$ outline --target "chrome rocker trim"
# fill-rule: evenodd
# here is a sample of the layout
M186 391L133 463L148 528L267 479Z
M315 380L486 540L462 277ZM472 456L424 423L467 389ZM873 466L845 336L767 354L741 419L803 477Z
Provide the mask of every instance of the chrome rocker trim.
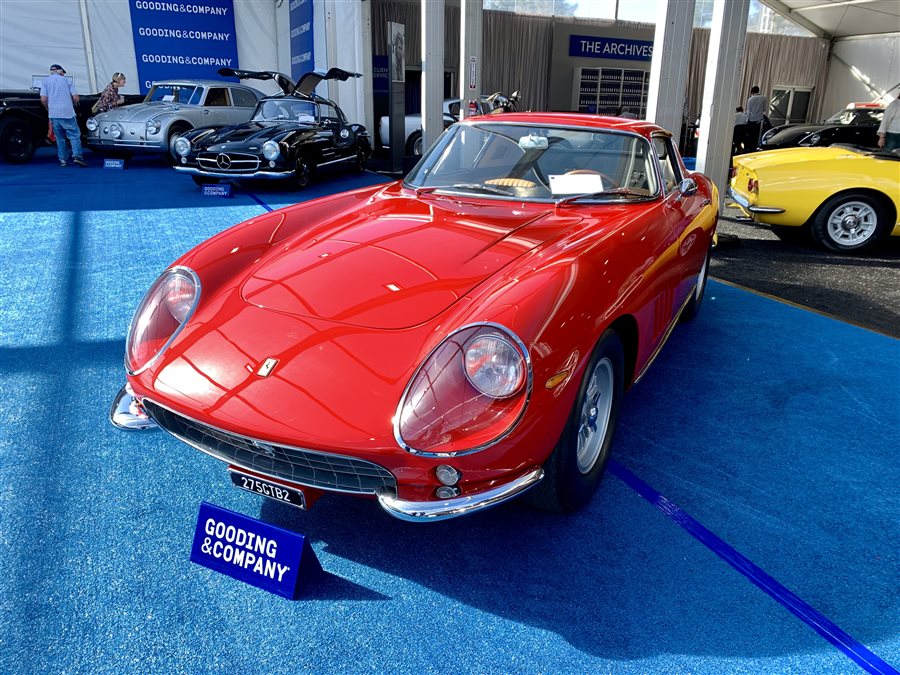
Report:
M206 171L196 167L180 166L174 166L175 170L183 173L207 177L230 179L284 179L289 178L294 175L294 171L257 171L250 173L222 172Z
M412 522L433 522L462 516L494 506L517 496L544 478L544 469L538 466L506 484L475 494L439 501L414 502L399 499L391 493L381 492L377 494L379 504L388 514L402 520Z
M114 400L109 413L110 422L117 428L130 431L152 429L158 426L146 412L134 396L127 384L120 389Z
M785 209L774 207L752 206L746 198L736 192L729 186L726 191L727 196L734 200L736 202L744 209L752 213L768 213L772 214L783 213Z

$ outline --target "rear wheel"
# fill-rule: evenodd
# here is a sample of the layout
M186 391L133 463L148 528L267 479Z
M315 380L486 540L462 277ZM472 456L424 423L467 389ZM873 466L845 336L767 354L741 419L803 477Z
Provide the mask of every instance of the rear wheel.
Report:
M544 466L545 479L529 493L529 501L543 509L559 512L571 512L585 505L596 491L603 476L610 452L624 389L624 349L616 331L607 330L597 344L587 366L569 418L556 447Z
M703 299L708 278L710 258L711 253L708 251L699 274L697 282L694 290L682 313L681 318L684 320L692 320L698 313Z
M813 221L812 234L816 241L823 246L834 251L851 253L864 251L873 247L886 235L890 225L886 208L878 199L862 192L851 192L832 197L821 208Z
M35 139L31 127L26 121L19 119L7 119L0 122L0 153L5 161L16 164L31 161L35 151Z

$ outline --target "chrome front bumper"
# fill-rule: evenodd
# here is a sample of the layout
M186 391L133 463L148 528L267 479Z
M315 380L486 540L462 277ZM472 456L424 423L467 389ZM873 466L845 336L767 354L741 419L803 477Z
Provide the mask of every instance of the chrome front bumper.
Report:
M519 495L543 479L545 470L537 465L509 482L478 493L439 501L408 501L400 499L394 495L393 490L384 490L376 493L379 504L387 513L401 520L413 522L433 522L467 515L502 503ZM111 407L109 415L111 423L119 429L128 430L137 430L157 428L156 424L133 394L127 384L117 394Z
M206 177L226 179L287 179L294 175L294 172L290 170L284 171L257 171L249 173L221 172L217 172L204 170L197 167L185 166L175 166L176 171L192 175L196 175Z
M774 214L783 213L785 210L781 208L773 207L754 206L744 197L735 191L729 186L726 192L727 196L735 201L744 210L751 213L764 213Z

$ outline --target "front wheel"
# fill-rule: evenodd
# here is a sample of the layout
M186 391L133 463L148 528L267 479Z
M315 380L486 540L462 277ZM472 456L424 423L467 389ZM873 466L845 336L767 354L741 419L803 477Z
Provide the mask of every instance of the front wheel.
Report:
M603 476L610 453L624 389L624 349L616 331L607 330L599 340L588 363L568 420L556 447L544 466L545 479L531 491L529 500L540 508L557 512L572 512L585 505L596 491Z
M411 134L407 142L406 150L408 155L419 157L423 154L423 140L421 131L417 131Z
M175 150L175 143L180 136L190 130L189 128L179 127L171 130L167 138L167 145L170 157L173 163L178 164L180 161L180 157Z
M863 251L872 248L886 235L890 225L885 208L879 200L865 193L859 192L852 192L833 197L824 203L813 221L812 232L814 239L821 245L833 251L852 253Z
M310 164L307 160L298 157L292 181L293 187L298 190L304 189L310 184L312 173L312 168Z
M354 165L355 170L360 173L364 172L366 168L366 164L368 159L368 155L363 147L358 147L357 150Z
M0 122L0 153L5 161L15 164L30 162L35 151L35 139L31 127L26 121L18 119L8 119Z
M683 320L689 321L696 317L699 311L703 299L708 278L710 258L711 253L708 251L705 258L694 289L690 299L685 306L681 316Z

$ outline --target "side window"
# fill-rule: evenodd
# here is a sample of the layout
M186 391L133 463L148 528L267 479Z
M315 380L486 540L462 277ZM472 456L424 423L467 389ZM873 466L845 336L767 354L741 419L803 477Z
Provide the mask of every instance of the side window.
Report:
M230 90L234 106L249 108L255 107L257 100L253 94L243 89L234 88Z
M661 137L654 137L653 142L654 150L658 158L660 166L665 193L668 194L676 190L681 180L681 175L677 160L670 139Z
M333 106L326 104L321 104L320 102L319 107L321 119L322 122L331 125L340 125L341 121L340 116Z
M225 88L210 88L206 100L205 105L210 107L229 106L230 104L228 94L228 90Z

